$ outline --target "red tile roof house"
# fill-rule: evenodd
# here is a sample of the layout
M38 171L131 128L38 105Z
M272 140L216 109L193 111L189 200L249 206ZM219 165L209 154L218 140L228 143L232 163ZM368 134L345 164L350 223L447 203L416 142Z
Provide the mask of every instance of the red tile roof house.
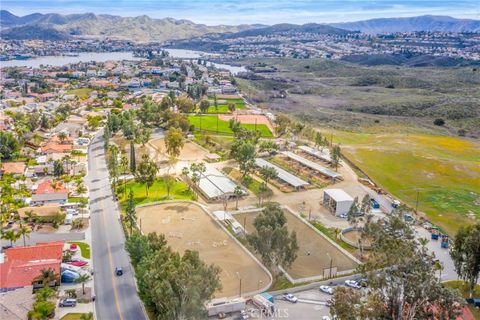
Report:
M62 144L54 142L48 142L48 143L41 147L40 149L42 153L42 154L59 153L65 153L70 152L74 149L72 144Z
M32 246L8 248L4 252L3 262L0 259L0 291L6 291L27 286L31 286L33 281L40 275L42 269L53 269L56 275L60 275L60 268L62 260L64 241L55 241L57 242L42 243Z
M46 180L39 184L35 192L32 196L31 204L36 206L55 203L62 204L66 203L68 199L68 189L64 187L62 183L59 181L55 187L50 180Z
M24 174L25 172L26 166L24 162L3 162L5 163L0 163L0 177L4 174L12 174L16 176L20 176Z

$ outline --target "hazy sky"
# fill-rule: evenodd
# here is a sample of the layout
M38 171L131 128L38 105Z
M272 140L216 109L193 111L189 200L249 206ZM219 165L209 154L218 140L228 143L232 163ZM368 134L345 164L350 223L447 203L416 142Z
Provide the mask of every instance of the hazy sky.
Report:
M178 19L188 19L198 23L202 23L210 25L252 23L273 24L282 22L297 23L305 23L312 22L321 23L351 21L384 17L404 17L422 15L447 15L460 18L480 19L480 0L342 0L251 0L105 0L0 0L1 9L9 10L14 14L23 15L35 12L48 13L82 13L89 12L127 16L147 15L156 18L170 17Z

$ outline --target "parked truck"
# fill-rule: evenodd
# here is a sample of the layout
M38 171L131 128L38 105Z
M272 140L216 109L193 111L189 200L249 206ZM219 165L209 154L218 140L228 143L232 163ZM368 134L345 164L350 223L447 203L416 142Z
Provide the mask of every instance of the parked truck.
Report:
M263 315L268 316L273 314L275 310L274 303L269 298L271 297L266 297L261 294L257 294L252 298L252 302L260 309ZM273 300L273 296L272 299Z

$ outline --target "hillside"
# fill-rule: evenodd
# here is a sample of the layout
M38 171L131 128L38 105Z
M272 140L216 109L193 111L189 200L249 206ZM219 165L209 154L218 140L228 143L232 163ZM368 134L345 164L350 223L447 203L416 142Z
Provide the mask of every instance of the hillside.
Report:
M350 33L350 31L333 27L328 25L319 24L311 23L302 25L288 24L279 24L258 28L240 31L235 33L231 34L222 35L221 38L231 39L238 38L253 36L263 36L280 34L305 33L332 34L342 35Z
M456 32L480 32L480 20L457 19L446 16L436 16L426 15L428 16L423 16L403 18L388 18L374 19L362 21L339 23L330 24L334 27L371 34L376 34L402 32L423 31Z
M232 33L256 27L251 25L228 26L223 25L209 26L194 23L187 20L176 20L171 18L153 19L145 15L136 17L124 17L109 15L96 15L92 13L63 15L53 13L49 14L33 14L22 17L16 16L3 9L0 13L2 32L2 37L22 39L49 39L53 33L57 39L75 36L84 36L105 37L135 40L139 42L148 41L162 41L178 39L186 39L212 33Z

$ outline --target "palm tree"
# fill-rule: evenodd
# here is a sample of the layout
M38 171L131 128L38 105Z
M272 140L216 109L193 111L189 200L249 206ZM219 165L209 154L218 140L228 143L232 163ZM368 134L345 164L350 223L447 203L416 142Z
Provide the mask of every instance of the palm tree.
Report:
M31 233L31 229L24 225L20 224L20 227L17 232L18 236L21 237L19 236L23 237L23 242L25 248L26 245L26 237L30 238L29 234Z
M41 269L40 271L40 275L35 278L34 278L33 282L42 282L43 286L44 287L48 287L51 282L54 281L56 282L57 278L57 276L52 268L47 268L49 269Z
M12 229L13 230L2 231L1 238L6 240L10 241L10 246L13 246L13 242L15 242L19 239L20 235L17 233Z
M234 195L236 199L236 210L238 210L238 203L239 197L243 195L243 191L241 187L237 185L234 190Z
M85 294L85 283L87 283L91 279L90 275L83 273L85 274L81 274L75 281L77 283L81 283L82 285L82 290L84 296Z
M63 143L67 140L67 135L66 133L62 131L63 132L59 132L58 137L60 141L60 143L64 144Z

